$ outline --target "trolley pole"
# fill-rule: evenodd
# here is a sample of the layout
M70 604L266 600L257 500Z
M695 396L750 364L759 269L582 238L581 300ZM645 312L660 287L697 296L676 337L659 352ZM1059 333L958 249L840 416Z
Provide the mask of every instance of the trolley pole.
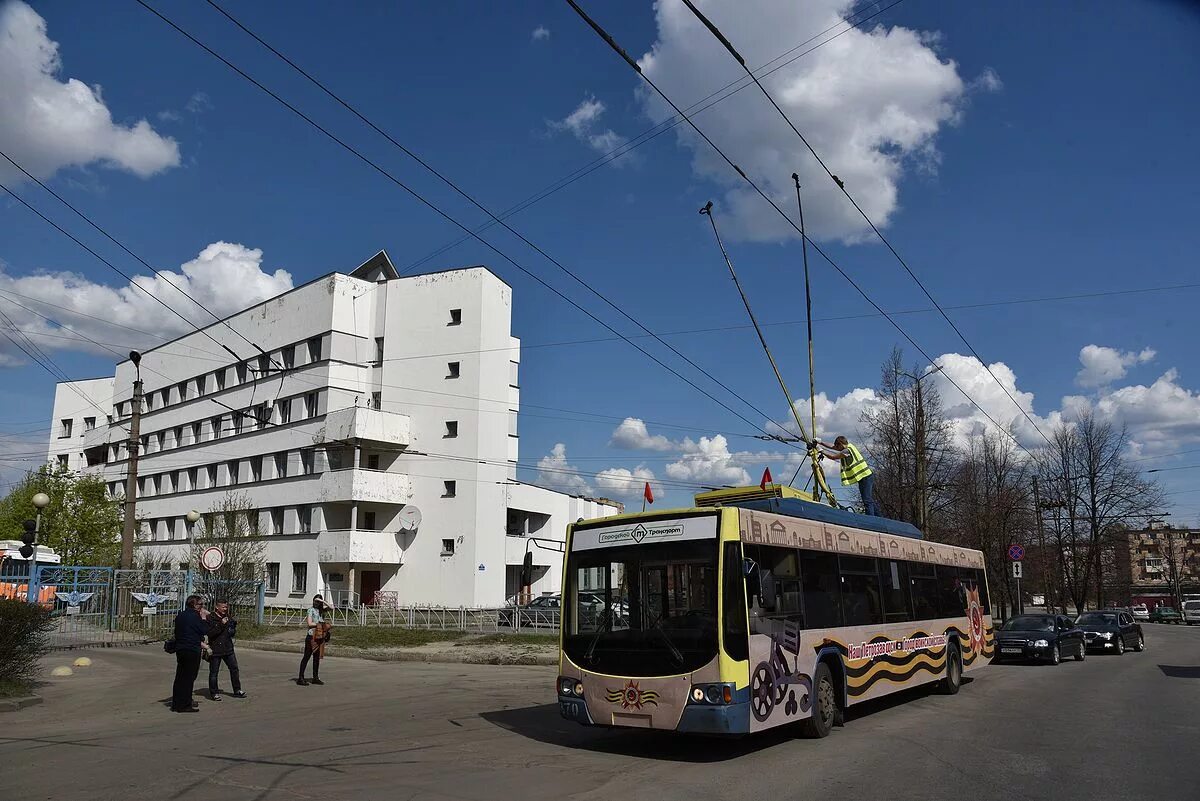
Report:
M138 484L138 466L140 439L140 419L143 385L140 375L140 354L136 351L130 351L130 359L134 364L136 377L133 386L132 413L128 446L128 460L126 484L124 516L121 544L121 569L132 570L136 521L136 504Z

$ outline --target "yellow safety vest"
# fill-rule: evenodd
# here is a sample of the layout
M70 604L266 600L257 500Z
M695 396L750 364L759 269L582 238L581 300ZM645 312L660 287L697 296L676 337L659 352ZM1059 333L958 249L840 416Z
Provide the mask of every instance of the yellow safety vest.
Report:
M852 456L848 461L844 457L841 461L841 481L843 485L852 485L871 475L872 471L857 447L852 444L847 443L846 448Z

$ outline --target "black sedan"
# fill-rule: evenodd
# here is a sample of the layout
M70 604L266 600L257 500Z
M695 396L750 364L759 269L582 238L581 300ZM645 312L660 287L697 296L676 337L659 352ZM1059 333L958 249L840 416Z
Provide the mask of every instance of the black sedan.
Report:
M1144 638L1141 627L1132 617L1131 613L1121 610L1103 610L1082 613L1077 619L1077 625L1084 633L1086 646L1089 650L1102 651L1109 653L1122 654L1128 649L1143 651L1145 647Z
M1000 629L997 635L997 648L994 661L1030 659L1056 665L1069 656L1083 662L1086 655L1086 647L1083 632L1068 617L1052 614L1024 614L1009 619Z

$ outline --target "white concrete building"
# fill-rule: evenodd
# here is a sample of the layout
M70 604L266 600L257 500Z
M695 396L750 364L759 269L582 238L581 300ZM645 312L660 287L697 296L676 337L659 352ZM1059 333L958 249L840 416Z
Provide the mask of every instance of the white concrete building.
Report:
M518 482L519 341L510 335L512 289L483 266L400 278L383 252L349 274L333 273L141 354L140 372L144 387L137 510L141 528L138 549L186 562L187 511L211 512L235 492L246 496L249 523L266 537L268 604L301 606L318 591L369 603L380 590L402 603L497 606L518 592L520 566L527 549L534 554L534 595L560 589L562 554L540 539L563 541L568 521L619 513L616 502L576 497ZM58 385L48 459L74 469L101 470L113 495L124 495L135 366L123 360L113 377ZM413 509L419 509L420 525L410 526Z

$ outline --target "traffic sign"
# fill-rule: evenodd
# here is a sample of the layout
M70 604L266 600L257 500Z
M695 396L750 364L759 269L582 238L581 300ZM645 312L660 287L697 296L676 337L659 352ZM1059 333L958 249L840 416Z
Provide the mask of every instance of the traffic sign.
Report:
M225 557L223 551L216 545L205 548L201 555L200 560L202 566L210 572L214 572L219 569L223 565Z
M1025 555L1025 551L1024 547L1018 544L1011 544L1007 552L1010 559L1015 562L1018 562L1023 559Z
M1021 579L1023 576L1023 565L1021 561L1012 561L1012 574L1014 579Z

